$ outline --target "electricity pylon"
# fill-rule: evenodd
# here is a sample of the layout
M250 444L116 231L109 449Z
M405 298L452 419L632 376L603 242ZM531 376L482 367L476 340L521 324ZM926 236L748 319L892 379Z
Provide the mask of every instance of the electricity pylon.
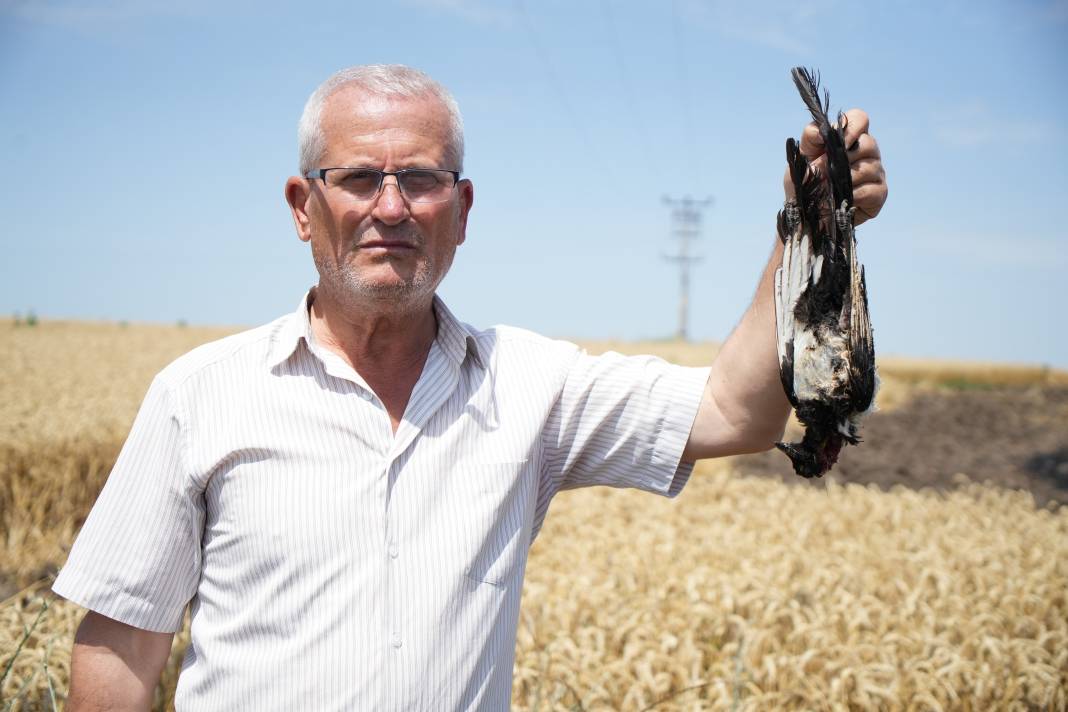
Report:
M702 258L691 253L691 241L699 237L702 211L712 204L712 196L701 200L695 200L688 196L675 200L664 195L663 202L672 208L672 235L679 240L677 253L672 255L663 255L665 259L680 264L679 282L680 286L676 338L685 341L688 337L689 294L690 286L690 266Z

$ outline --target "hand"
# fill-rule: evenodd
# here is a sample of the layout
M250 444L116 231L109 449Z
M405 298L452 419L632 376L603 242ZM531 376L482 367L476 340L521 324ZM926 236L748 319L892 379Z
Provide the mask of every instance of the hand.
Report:
M874 138L868 133L869 125L868 115L860 109L853 109L845 113L846 121L845 141L850 162L855 208L855 225L877 216L889 196L879 148ZM800 150L812 163L813 168L826 175L826 160L823 143L816 125L813 121L802 132ZM788 169L784 175L784 186L787 199L795 197Z

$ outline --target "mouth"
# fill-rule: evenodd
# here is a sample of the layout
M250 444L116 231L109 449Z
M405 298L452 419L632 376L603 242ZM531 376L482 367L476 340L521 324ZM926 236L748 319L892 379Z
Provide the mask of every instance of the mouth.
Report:
M416 243L404 240L379 240L372 240L360 243L357 247L362 250L408 251L417 249L418 245Z

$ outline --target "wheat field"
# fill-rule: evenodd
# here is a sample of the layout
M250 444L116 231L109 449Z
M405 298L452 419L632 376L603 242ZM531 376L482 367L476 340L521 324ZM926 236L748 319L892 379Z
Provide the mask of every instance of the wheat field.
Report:
M1068 507L1037 508L1031 495L970 481L960 473L959 487L943 493L831 483L824 489L744 476L727 460L702 463L678 500L604 488L564 493L556 499L529 560L517 643L513 704L519 710L993 710L1068 710ZM2 373L0 411L0 710L63 709L71 641L82 610L48 593L48 586L113 462L151 376L174 356L229 331L163 326L43 322L33 327L0 324L0 357L13 366ZM1063 373L1042 368L900 360L882 361L884 409L906 401L913 391L955 382L1056 384L1068 381ZM682 364L708 363L716 346L654 342L630 344L600 342L588 348L657 353ZM167 709L186 639L181 633L156 696L156 709Z

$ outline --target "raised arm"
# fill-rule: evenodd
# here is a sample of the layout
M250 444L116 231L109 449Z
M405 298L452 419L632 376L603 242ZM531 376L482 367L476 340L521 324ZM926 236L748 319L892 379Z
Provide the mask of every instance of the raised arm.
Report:
M783 246L776 238L772 253L759 282L753 301L713 362L710 376L683 457L685 461L762 451L770 448L782 435L790 410L779 376L773 291L775 271L781 263ZM847 112L846 145L853 149L849 152L858 225L878 214L887 198L887 187L878 144L868 132L869 120L865 112L855 109ZM801 151L812 160L817 171L824 165L823 148L815 124L809 124L802 134ZM791 197L792 185L788 178L783 178L787 197ZM769 226L775 213L769 207Z
M139 629L90 611L83 619L76 634L71 662L71 679L67 709L71 712L81 712L150 710L153 698L153 692L170 653L173 633L160 633Z

